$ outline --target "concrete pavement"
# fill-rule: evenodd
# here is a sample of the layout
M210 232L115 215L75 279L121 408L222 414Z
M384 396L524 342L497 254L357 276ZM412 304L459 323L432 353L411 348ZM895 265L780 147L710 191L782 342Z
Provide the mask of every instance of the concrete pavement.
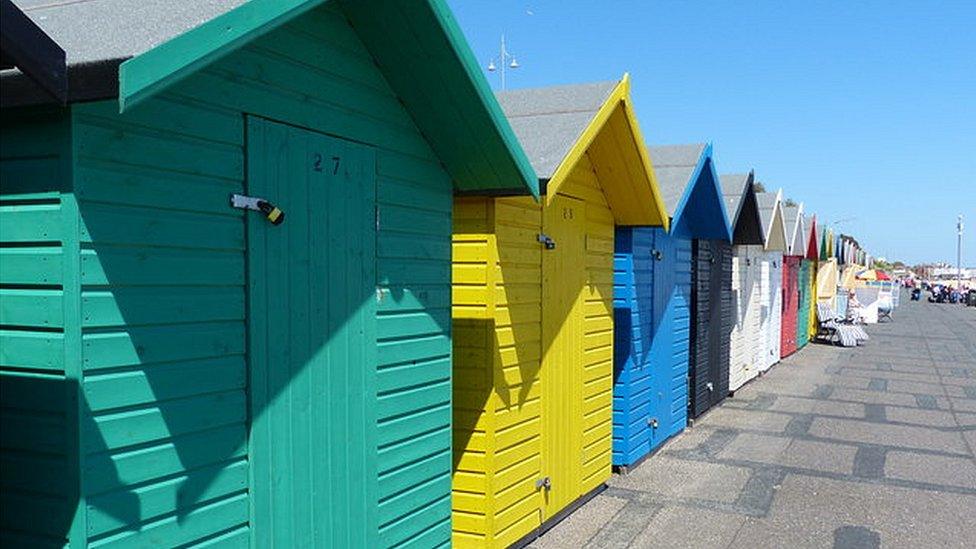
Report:
M976 547L976 308L907 301L906 293L893 321L867 327L872 340L854 350L812 343L742 389L630 473L610 479L609 488L532 544L534 548L603 547L708 547L779 548Z

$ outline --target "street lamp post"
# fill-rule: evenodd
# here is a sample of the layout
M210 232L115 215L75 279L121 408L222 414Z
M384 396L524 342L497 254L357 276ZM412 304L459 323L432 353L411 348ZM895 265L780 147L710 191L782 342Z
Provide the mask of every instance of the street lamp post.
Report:
M961 265L961 244L963 232L963 217L960 213L957 218L957 285L956 290L961 294L962 290L961 281L961 276L962 272Z
M506 68L515 69L519 68L520 66L515 57L506 48L505 38L504 33L501 37L499 55L497 68L495 63L495 59L490 60L486 70L493 72L499 68L502 91L506 90Z

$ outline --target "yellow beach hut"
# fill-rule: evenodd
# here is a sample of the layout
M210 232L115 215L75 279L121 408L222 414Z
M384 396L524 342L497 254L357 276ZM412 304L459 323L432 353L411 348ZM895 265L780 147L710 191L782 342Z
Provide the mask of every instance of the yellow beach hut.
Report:
M667 226L668 221L631 103L629 77L617 81L514 91L498 94L499 102L540 178L541 201L528 197L460 197L455 199L453 249L454 415L453 542L458 547L505 547L534 537L602 487L611 474L614 230L617 225Z

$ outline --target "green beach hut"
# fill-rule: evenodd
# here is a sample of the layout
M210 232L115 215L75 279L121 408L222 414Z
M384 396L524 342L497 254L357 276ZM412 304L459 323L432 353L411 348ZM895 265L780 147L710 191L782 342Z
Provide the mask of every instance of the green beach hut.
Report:
M537 181L448 9L442 1L155 1L23 3L22 35L57 44L49 58L13 57L17 69L3 70L0 138L0 403L3 422L0 438L0 538L5 546L184 546L206 544L296 547L437 546L451 542L451 213L454 194L538 194ZM57 66L59 46L63 79L46 77L45 67Z

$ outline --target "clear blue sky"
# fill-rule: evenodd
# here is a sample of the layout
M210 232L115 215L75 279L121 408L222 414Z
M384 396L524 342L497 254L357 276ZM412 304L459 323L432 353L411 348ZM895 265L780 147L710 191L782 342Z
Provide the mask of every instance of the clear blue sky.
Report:
M836 226L875 254L911 262L948 260L955 264L955 219L960 212L967 218L962 262L976 267L976 0L831 2L770 1L584 1L448 0L475 53L484 66L497 53L502 32L522 67L507 74L509 89L619 78L626 71L633 76L633 93L644 136L650 144L713 141L718 169L724 173L753 169L767 188L783 187L785 194L829 221L852 219ZM501 86L495 72L488 77L494 87Z

